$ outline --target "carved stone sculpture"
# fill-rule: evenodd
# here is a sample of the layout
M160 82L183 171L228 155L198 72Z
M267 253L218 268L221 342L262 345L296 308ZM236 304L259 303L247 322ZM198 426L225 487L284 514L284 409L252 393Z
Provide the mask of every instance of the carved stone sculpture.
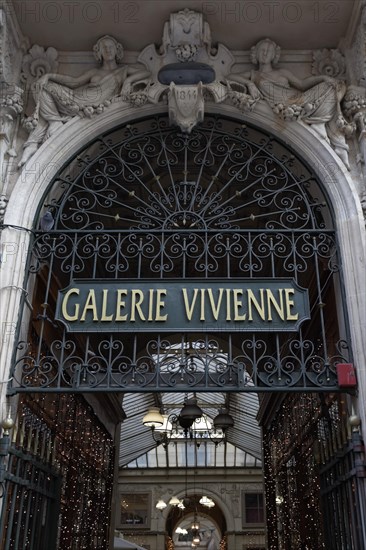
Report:
M345 95L342 106L347 117L352 120L355 127L358 144L359 152L356 158L359 164L364 177L361 188L358 189L364 210L365 215L366 199L366 89L361 86L349 86Z
M204 103L202 82L195 86L177 86L171 82L168 100L170 122L179 126L183 132L190 133L193 128L198 122L203 121L204 115Z
M46 51L42 46L35 44L30 49L28 53L24 56L22 64L22 71L21 75L23 81L27 82L28 85L41 77L45 74L49 73L56 72L58 68L58 53L56 49L52 47L48 47Z
M113 37L106 35L98 40L93 50L97 60L101 63L101 67L92 69L78 77L50 73L46 74L36 81L33 87L33 92L36 105L35 111L32 117L26 121L26 125L31 131L30 135L24 146L24 152L18 167L23 166L28 159L32 156L42 142L57 131L64 123L74 116L88 117L103 112L104 108L110 104L112 100L123 94L124 87L129 88L133 82L148 78L150 73L143 68L129 65L121 64L123 56L123 47Z
M345 58L339 50L335 49L325 49L313 51L312 74L317 75L326 75L331 77L340 78L344 78L346 71L346 65Z
M0 195L0 224L2 224L4 220L6 210L8 201L8 198L4 195Z
M274 113L286 121L300 120L309 125L323 138L329 142L348 169L348 146L345 140L345 135L353 133L353 126L347 123L342 114L340 103L346 92L346 87L345 83L325 75L313 76L302 79L298 78L286 69L278 69L274 68L280 56L280 47L268 38L259 42L252 48L251 55L252 62L258 65L258 70L242 73L231 73L228 78L229 83L235 82L243 85L243 95L249 95L255 101L263 99L270 105Z
M146 100L152 103L156 103L167 98L169 115L171 124L178 125L182 132L189 133L197 123L203 119L205 100L207 96L217 103L225 100L227 91L223 83L235 60L230 51L223 44L218 44L217 48L213 49L211 43L211 35L208 23L204 21L202 14L187 8L176 13L171 14L169 22L165 23L162 44L158 52L154 44L147 45L137 59L151 70L152 75L150 83L146 91L147 96ZM131 101L135 95L131 93L126 99Z

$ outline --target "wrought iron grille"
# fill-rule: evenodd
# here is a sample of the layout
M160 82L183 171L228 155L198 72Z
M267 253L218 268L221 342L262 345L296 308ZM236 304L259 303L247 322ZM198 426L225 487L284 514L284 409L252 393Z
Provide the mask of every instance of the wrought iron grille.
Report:
M281 390L304 391L337 391L336 363L350 360L345 335L339 328L346 326L341 301L342 283L332 217L321 184L304 163L287 147L264 132L229 119L206 116L205 121L188 136L169 126L166 117L139 120L102 135L75 156L52 181L35 225L31 254L28 261L28 282L33 291L33 317L26 340L19 337L17 353L14 359L12 391L187 391L266 391ZM218 277L233 280L264 278L290 278L309 291L311 319L302 324L297 333L253 332L178 334L154 334L114 332L109 335L80 333L71 335L54 317L57 291L82 278L115 281L126 279L209 279ZM44 218L45 210L52 214Z

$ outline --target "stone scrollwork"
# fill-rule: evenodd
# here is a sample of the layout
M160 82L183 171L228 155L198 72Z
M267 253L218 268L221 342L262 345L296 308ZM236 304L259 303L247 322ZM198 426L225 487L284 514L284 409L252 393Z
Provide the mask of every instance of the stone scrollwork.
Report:
M163 33L163 42L159 52L163 55L169 53L169 50L175 51L178 59L182 51L187 52L196 48L206 48L211 49L211 34L209 24L203 20L202 14L186 8L176 13L171 13L169 22L165 22ZM185 57L183 61L189 61Z
M230 51L220 43L216 49L212 49L210 29L202 14L187 8L176 13L171 14L169 22L165 23L163 35L163 43L159 50L152 44L148 45L138 57L138 61L151 69L151 80L147 90L147 101L155 104L166 97L171 123L179 126L183 132L189 133L195 125L202 119L204 112L205 97L209 97L215 102L223 102L227 97L227 87L223 83L234 62L234 58ZM171 70L168 77L168 72L163 79L162 73Z
M24 56L22 64L22 80L29 83L42 77L44 74L57 72L58 66L58 53L56 49L52 47L48 47L46 51L42 46L37 45L33 45L27 54Z
M324 49L320 50L313 51L312 75L325 75L330 77L339 78L344 78L346 73L346 65L345 58L339 50L335 49Z

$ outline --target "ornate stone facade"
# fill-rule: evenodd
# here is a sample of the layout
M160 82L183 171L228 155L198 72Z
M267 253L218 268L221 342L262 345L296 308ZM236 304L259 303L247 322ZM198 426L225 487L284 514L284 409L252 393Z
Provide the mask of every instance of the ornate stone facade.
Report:
M273 133L304 158L307 164L322 180L334 212L344 269L344 284L360 396L365 395L366 379L364 370L365 344L365 249L366 237L363 218L366 214L366 23L365 9L355 32L356 40L347 50L333 43L312 52L282 50L272 42L272 58L259 62L260 48L253 46L252 53L233 51L216 41L203 14L187 9L172 14L167 22L161 21L163 36L160 46L152 43L135 53L128 52L129 63L122 63L121 35L101 37L97 42L108 44L114 53L104 51L93 66L88 52L79 52L79 65L71 67L65 54L55 49L52 44L39 42L30 49L10 11L0 10L0 113L2 121L0 140L1 187L0 192L0 224L4 224L1 245L6 257L0 267L2 324L0 338L0 377L1 401L6 402L6 385L15 344L15 327L18 320L21 294L32 290L23 289L26 256L36 213L44 201L48 186L59 167L69 161L80 148L111 128L140 117L169 111L170 121L184 133L192 132L208 111L225 115ZM160 71L173 65L176 75L194 79L197 71L215 75L211 82L181 83L177 81L162 84ZM355 414L361 421L359 428L366 437L366 404L357 395L350 397ZM240 497L234 486L226 488L222 486L214 487L221 499L226 493L236 504ZM153 517L155 529L163 529L163 522L156 512ZM90 84L97 84L98 97L90 100ZM230 509L235 530L239 511ZM17 174L10 172L19 161L20 169ZM33 87L34 99L29 91Z
M344 56L336 49L324 49L313 52L312 77L299 78L286 69L277 69L276 65L280 57L280 47L267 38L251 48L251 59L253 64L258 64L258 69L241 72L231 70L235 63L234 55L222 44L212 48L210 29L202 14L186 9L171 15L164 27L162 43L158 50L153 43L145 47L138 57L139 66L121 65L123 49L113 37L102 37L97 44L110 41L115 51L110 60L103 52L98 58L102 64L100 69L94 69L75 78L53 72L57 69L57 51L51 47L46 50L40 46L33 46L23 60L23 79L28 82L36 80L33 90L36 107L33 115L24 119L23 125L30 132L19 166L23 166L43 142L62 127L72 116L88 117L100 114L113 102L127 102L137 108L149 103L167 102L171 123L179 126L183 132L189 132L203 118L206 102L229 103L244 113L254 110L259 102L265 101L271 108L275 115L287 123L299 121L309 125L318 135L319 139L328 142L349 170L349 146L346 139L351 136L355 128L353 121L345 118L340 104L346 92Z

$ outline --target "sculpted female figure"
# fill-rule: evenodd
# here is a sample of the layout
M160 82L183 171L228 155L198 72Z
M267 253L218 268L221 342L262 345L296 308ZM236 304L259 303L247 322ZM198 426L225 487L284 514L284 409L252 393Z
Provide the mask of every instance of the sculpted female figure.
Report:
M301 120L310 125L325 139L332 145L348 168L348 147L345 141L344 133L352 130L345 120L341 112L340 103L346 91L345 83L326 76L316 76L300 79L287 70L272 68L278 61L280 54L280 47L268 38L259 42L252 48L251 55L252 62L258 65L258 69L245 73L234 73L228 76L228 80L243 84L251 97L255 100L264 99L271 107L274 112L285 120Z
M34 118L37 122L24 146L24 152L18 167L23 165L36 151L40 143L56 132L63 124L75 115L84 116L90 116L94 113L102 112L105 106L109 104L112 99L124 93L128 93L132 83L149 77L150 73L146 69L121 64L123 56L123 46L112 37L107 35L98 40L93 49L96 59L101 63L100 67L92 69L78 77L59 74L45 74L35 83L34 92L36 107Z

